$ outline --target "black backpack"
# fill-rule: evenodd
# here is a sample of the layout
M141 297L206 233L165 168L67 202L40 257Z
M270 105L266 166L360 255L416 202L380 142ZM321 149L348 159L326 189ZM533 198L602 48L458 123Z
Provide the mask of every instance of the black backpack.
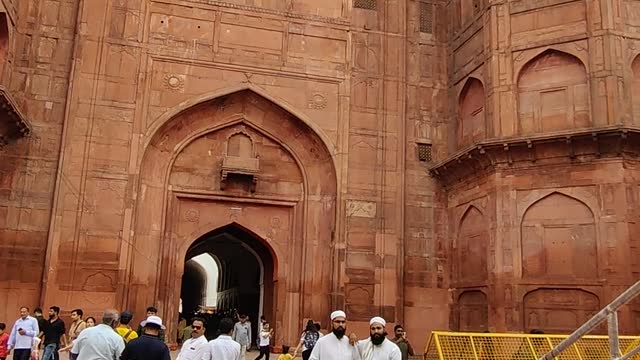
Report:
M319 333L317 332L306 332L304 338L303 343L306 349L308 350L313 349L313 348L316 344L319 338Z

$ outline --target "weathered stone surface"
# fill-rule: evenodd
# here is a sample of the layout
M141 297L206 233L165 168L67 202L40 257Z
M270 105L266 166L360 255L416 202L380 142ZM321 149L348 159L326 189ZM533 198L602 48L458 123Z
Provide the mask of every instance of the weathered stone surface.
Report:
M640 103L637 92L640 70L640 6L633 0L599 1L369 0L352 7L353 0L230 1L78 0L1 0L8 31L0 33L1 82L32 126L32 136L14 141L0 150L0 301L0 319L12 319L19 304L62 307L66 311L80 306L93 316L109 305L143 314L145 306L155 303L171 327L175 326L185 259L206 237L222 229L246 234L267 253L265 313L275 325L277 343L295 343L303 319L314 318L328 326L327 313L333 308L346 308L355 330L366 331L366 319L383 314L390 323L403 323L418 349L432 329L527 331L536 326L547 331L569 331L634 281L640 272L638 254ZM620 314L623 332L637 331L637 303Z

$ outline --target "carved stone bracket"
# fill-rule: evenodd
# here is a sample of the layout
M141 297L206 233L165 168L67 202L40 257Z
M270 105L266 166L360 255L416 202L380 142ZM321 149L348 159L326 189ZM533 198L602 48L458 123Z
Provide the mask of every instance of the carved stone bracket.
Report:
M6 88L0 85L0 148L12 141L12 140L30 135L32 130L30 125L19 109L17 105Z
M227 179L230 174L248 177L251 182L251 191L255 193L258 179L259 165L259 158L246 158L230 156L225 156L222 166L220 187L221 191L225 189Z
M537 163L568 163L604 157L635 157L640 158L640 127L622 126L611 126L591 129L564 131L547 134L485 140L456 153L443 161L439 162L429 169L431 175L441 180L445 186L500 168L509 168L521 166L530 166Z

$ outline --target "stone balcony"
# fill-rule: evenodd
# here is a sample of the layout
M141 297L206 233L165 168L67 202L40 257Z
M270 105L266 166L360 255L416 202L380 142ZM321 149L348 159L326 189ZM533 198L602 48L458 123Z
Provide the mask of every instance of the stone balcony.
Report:
M221 181L220 186L222 191L225 188L227 179L229 175L239 175L243 177L247 177L252 181L251 190L254 192L257 181L259 169L259 158L248 157L230 156L227 155L223 160L222 167Z
M0 86L0 149L5 145L16 139L30 135L31 131L31 127L24 116L20 111L16 103L9 93L4 87Z

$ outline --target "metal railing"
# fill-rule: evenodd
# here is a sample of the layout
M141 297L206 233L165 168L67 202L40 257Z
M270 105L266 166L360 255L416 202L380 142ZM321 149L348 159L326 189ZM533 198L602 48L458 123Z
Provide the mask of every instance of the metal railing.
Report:
M640 344L638 344L623 355L620 350L620 337L618 333L618 323L617 310L622 306L628 303L640 294L640 280L626 290L615 299L556 346L550 351L538 359L541 360L552 360L559 356L562 352L566 350L603 322L608 320L609 350L609 355L611 360L628 360L640 352Z
M431 333L428 343L423 355L423 359L428 360L535 360L547 353L564 340L568 338L568 334L525 334L503 333L469 333L436 331ZM610 351L609 337L605 335L586 335L570 346L558 358L562 360L599 360L608 359ZM640 336L619 336L619 342L622 352L627 353L640 343ZM630 358L634 360L640 360L640 354Z

